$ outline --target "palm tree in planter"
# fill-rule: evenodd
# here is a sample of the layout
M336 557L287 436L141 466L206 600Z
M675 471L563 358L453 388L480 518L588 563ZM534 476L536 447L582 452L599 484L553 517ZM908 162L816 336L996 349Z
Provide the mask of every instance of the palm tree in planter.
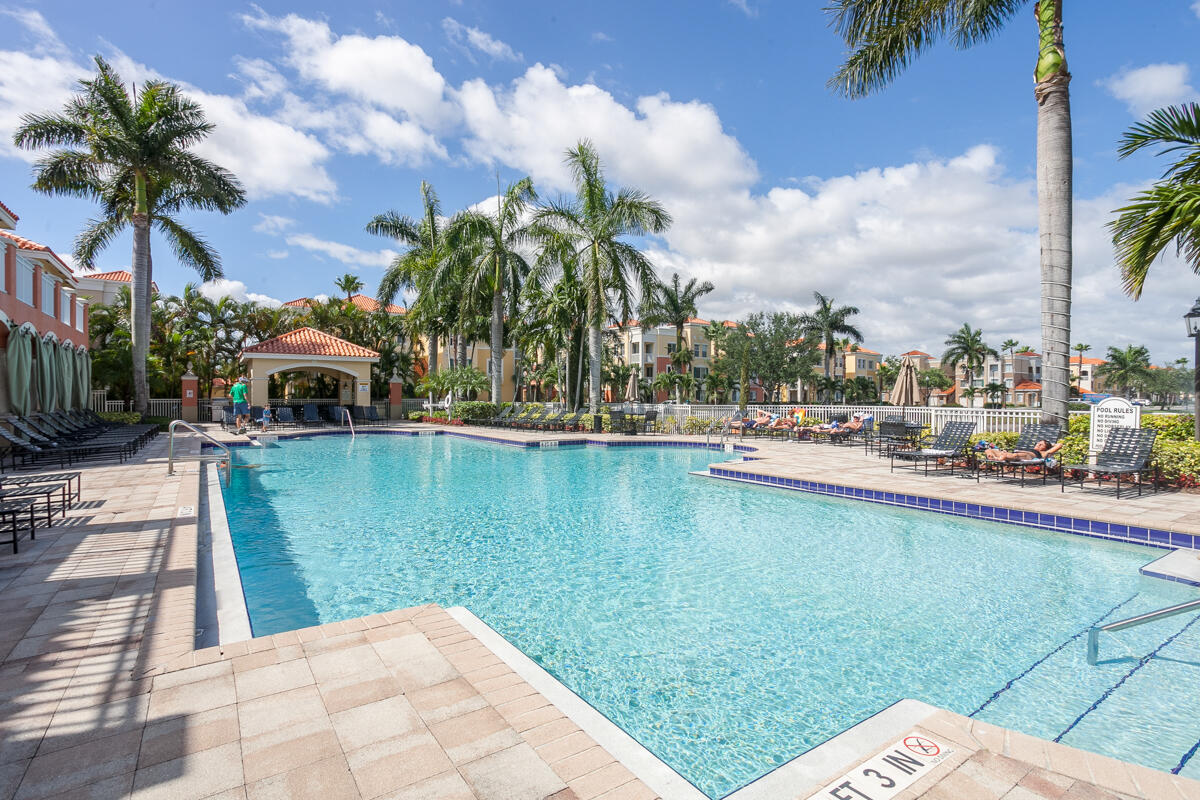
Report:
M967 322L960 329L951 334L945 342L947 348L942 356L942 363L956 370L960 364L964 369L967 387L974 389L973 381L977 372L981 370L988 356L999 357L997 352L983 341L982 329L972 329ZM964 390L964 396L974 399L976 392L972 391L969 396Z
M501 400L505 317L515 320L519 314L518 299L530 266L522 253L533 248L533 240L526 213L536 198L531 179L522 178L497 195L495 214L471 210L456 215L445 230L450 253L434 273L434 290L450 291L456 286L464 298L487 296L490 300L490 332L491 398L494 403Z
M1069 350L1072 265L1072 140L1068 73L1062 30L1062 0L1039 0L1033 3L1038 39L1034 94L1037 105L1037 179L1042 289L1042 329L1044 365L1043 412L1050 422L1065 426L1068 421ZM1028 4L1027 0L992 0L915 2L891 0L832 0L828 8L835 28L850 48L850 54L829 83L836 92L852 98L863 97L891 83L915 57L944 35L962 49L994 37Z
M592 413L598 413L601 402L601 328L605 322L610 298L616 299L618 319L625 320L632 316L635 291L643 297L652 295L655 283L654 269L649 260L624 237L663 233L671 223L671 217L661 204L636 189L623 188L614 193L607 188L600 160L591 142L584 139L566 153L566 162L576 183L576 196L573 200L550 202L535 214L539 236L554 259L545 263L571 261L586 295L590 373L589 401Z
M1150 369L1151 362L1149 352L1146 347L1129 345L1125 348L1109 347L1106 356L1108 361L1096 370L1097 375L1104 378L1108 384L1123 390L1126 398L1130 397L1133 389L1143 386L1151 376Z
M175 220L174 214L194 207L228 214L245 203L245 193L233 174L191 151L214 130L199 105L182 94L176 85L153 79L129 91L119 76L102 58L96 57L97 76L80 82L80 93L67 102L61 114L31 114L23 116L13 142L24 150L58 146L35 165L34 190L52 195L72 195L99 200L103 216L89 223L76 242L78 264L91 268L94 257L126 227L133 229L131 312L131 351L135 410L144 414L148 407L147 360L150 340L151 270L150 233L152 226L165 236L179 260L197 269L206 280L223 276L218 256L207 242Z

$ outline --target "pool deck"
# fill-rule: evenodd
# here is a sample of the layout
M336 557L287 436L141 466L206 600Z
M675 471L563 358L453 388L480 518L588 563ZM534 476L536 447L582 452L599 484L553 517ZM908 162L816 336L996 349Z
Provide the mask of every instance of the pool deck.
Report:
M194 650L201 468L192 460L167 477L163 436L125 465L83 465L83 498L60 523L14 554L0 550L0 798L96 797L229 798L547 798L589 800L675 796L640 780L643 768L584 730L569 702L550 700L500 646L491 646L445 609L427 606ZM1152 798L1200 800L1200 783L1066 747L934 709L914 720L912 729L951 745L955 754L897 796L903 798ZM865 482L926 490L1000 493L988 502L1053 503L1059 493L954 479L880 474L877 459L825 446L746 442L767 458L744 466L842 477L859 460ZM741 791L738 797L808 797L887 743L855 735L845 744L812 752L800 771L779 770ZM1168 493L1117 502L1068 490L1067 500L1146 519L1179 529L1200 505L1200 497ZM198 439L187 437L180 449L192 457L199 452ZM513 443L564 437L508 434Z

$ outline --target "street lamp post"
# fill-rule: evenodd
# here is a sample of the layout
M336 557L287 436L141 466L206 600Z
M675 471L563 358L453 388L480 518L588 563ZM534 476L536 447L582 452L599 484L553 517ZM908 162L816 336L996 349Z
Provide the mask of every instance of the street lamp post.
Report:
M1200 297L1195 304L1184 317L1189 337L1193 338L1195 346L1193 365L1194 372L1193 381L1194 429L1194 438L1200 442Z

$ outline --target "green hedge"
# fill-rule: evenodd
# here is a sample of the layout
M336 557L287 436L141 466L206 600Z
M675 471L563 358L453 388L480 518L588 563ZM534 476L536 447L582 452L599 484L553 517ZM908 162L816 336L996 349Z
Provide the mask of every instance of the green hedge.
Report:
M413 411L408 413L408 419L411 421L415 421L420 422L424 417L426 412L420 411Z
M498 407L496 403L481 401L461 401L452 404L450 411L452 418L466 421L491 419L497 415Z
M106 421L127 424L137 424L141 422L142 418L140 414L136 412L98 412L99 416Z

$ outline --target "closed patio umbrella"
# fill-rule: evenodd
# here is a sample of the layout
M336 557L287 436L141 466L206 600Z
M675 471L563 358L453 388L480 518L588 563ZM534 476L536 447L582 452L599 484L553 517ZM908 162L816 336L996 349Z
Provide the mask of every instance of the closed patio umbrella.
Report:
M637 402L638 398L638 377L636 371L632 372L631 373L626 389L624 400L631 403Z
M71 368L74 376L73 383L74 407L85 410L89 404L90 388L84 377L84 361L87 357L86 351L78 347L72 354Z
M916 365L910 357L905 357L901 365L896 381L891 394L891 404L898 406L911 406L919 404L920 394Z
M58 390L58 400L60 408L64 410L69 410L74 407L73 399L74 377L75 373L74 366L74 354L72 348L62 344L57 350L56 379Z
M7 347L7 363L9 398L9 406L17 416L26 416L30 410L30 392L32 357L32 344L31 337L19 328L14 328L10 331Z
M77 381L81 409L90 409L91 393L91 359L90 352L81 347L77 352L78 366L79 371Z
M52 413L57 407L57 391L55 375L56 371L56 356L57 348L55 343L40 337L37 341L37 366L36 371L38 395L42 413Z

